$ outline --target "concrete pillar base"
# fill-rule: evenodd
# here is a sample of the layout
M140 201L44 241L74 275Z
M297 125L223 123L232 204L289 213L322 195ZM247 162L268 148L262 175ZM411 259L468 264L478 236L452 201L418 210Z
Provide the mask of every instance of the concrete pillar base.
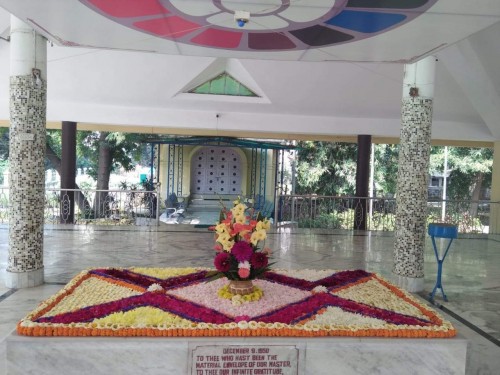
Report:
M407 277L403 276L394 274L393 277L393 281L397 286L406 290L407 291L412 293L419 292L423 291L424 287L424 277L418 278Z
M20 272L6 272L5 283L6 287L13 289L13 288L18 289L33 287L38 286L44 284L44 267L34 271Z

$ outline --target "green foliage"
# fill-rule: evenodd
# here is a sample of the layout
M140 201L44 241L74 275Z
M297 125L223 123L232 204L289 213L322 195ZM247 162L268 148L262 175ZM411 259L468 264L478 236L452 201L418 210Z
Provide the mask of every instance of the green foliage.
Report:
M378 145L372 144L375 149L374 188L374 196L392 196L396 193L399 151L399 145L382 144Z
M119 185L119 189L122 190L138 190L138 185L133 183L129 184L125 181L121 181Z
M3 185L4 183L4 173L5 171L8 167L8 160L0 160L0 185Z
M303 141L299 143L297 170L297 194L340 195L353 195L355 191L357 144ZM399 145L372 145L375 149L375 164L374 189L377 196L392 196L396 193Z
M9 128L6 128L0 127L0 160L8 160L9 154Z
M369 223L369 230L390 231L395 231L395 214L393 213L374 212L371 219Z
M130 172L135 166L137 161L141 159L145 145L140 142L142 135L131 133L121 133L117 132L109 133L105 136L105 140L101 141L101 132L79 132L78 137L79 150L82 157L84 157L87 161L88 174L97 181L99 158L99 147L101 142L104 142L110 151L112 160L111 159L110 173L120 168Z
M313 218L309 217L306 217L299 219L298 226L300 228L311 228L334 229L339 229L343 227L343 218L336 212L332 212L328 213L321 213Z
M353 194L355 189L355 180L357 148L357 144L308 141L301 141L298 143L297 182L296 193L299 194L340 195Z
M493 150L489 148L448 147L448 169L450 173L447 189L447 198L457 200L466 200L471 199L475 188L487 188L491 186L491 177L493 161ZM445 154L444 147L431 147L430 169L431 173L443 173Z
M353 195L355 191L356 160L357 148L356 144L301 141L299 145L297 167L297 194L338 195ZM448 167L451 172L449 177L447 195L448 199L467 200L474 197L474 191L491 186L491 174L493 149L482 148L448 147ZM396 194L399 151L399 145L374 145L375 160L374 191L376 196L392 196ZM430 174L442 174L444 165L444 147L431 147Z

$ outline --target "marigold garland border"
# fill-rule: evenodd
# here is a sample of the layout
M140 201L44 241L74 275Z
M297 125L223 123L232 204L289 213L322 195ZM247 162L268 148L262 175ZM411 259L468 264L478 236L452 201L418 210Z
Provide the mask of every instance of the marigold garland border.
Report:
M374 279L387 288L398 297L417 308L434 325L415 328L411 326L395 329L373 328L374 329L356 328L344 329L336 328L326 329L318 327L310 329L279 323L236 322L221 324L198 324L194 322L191 327L121 327L117 325L110 327L99 327L92 323L78 323L62 324L38 323L34 321L47 313L82 284L86 280L93 276L99 279L107 279L99 275L92 275L89 270L81 272L56 294L43 302L32 312L17 324L17 332L22 335L39 337L56 336L70 337L81 336L126 337L277 337L327 337L331 336L348 337L388 337L411 338L448 338L456 336L456 329L448 322L443 320L438 313L418 302L414 297L385 280L376 274L360 278L349 285L351 287L365 282ZM139 292L143 292L147 289L118 280L114 280L114 284L126 287ZM329 289L336 291L346 289L345 285Z

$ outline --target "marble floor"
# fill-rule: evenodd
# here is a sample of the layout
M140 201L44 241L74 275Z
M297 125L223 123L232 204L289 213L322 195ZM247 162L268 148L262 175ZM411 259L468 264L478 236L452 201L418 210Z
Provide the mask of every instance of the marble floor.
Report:
M0 225L0 341L14 329L16 322L43 300L57 291L83 268L101 266L153 266L158 267L211 266L213 258L213 234L204 229L186 225L163 225L159 227L130 227L55 226L46 228L44 239L45 284L39 287L19 290L5 289L4 282L8 251L8 228ZM438 293L436 300L444 315L456 325L460 334L469 340L467 364L467 374L500 374L500 237L478 235L474 236L462 236L454 242L444 264L443 283L449 302L444 302ZM374 232L311 231L286 228L273 228L265 244L274 250L273 260L278 268L345 269L365 269L391 279L392 255L394 238L392 233ZM425 291L420 297L426 297L435 284L437 266L431 242L428 237L425 253ZM3 349L0 343L0 362L4 357Z

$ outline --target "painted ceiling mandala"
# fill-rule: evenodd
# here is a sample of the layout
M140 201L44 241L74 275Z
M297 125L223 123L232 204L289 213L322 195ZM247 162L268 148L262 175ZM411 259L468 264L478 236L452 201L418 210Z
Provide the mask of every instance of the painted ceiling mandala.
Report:
M272 51L303 50L336 45L360 40L383 33L409 22L429 9L438 0L310 0L306 2L290 0L249 0L243 1L211 0L79 0L84 4L104 16L122 25L157 37L197 46L242 51ZM242 27L238 26L234 16L236 11L250 12L250 20Z

